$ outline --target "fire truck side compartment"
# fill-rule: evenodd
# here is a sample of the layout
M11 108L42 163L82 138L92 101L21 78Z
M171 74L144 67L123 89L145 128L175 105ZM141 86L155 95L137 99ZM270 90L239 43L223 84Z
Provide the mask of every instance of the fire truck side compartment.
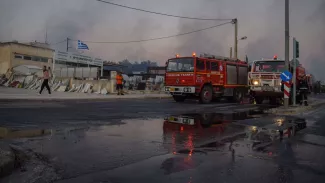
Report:
M237 73L238 75L236 65L228 64L226 65L227 73L227 77L226 75L227 80L227 84L232 85L233 85L237 84L238 80L237 77Z
M238 70L239 74L238 75L239 79L238 77L239 83L237 84L243 85L247 85L248 83L247 79L248 77L247 67L245 66L239 66Z

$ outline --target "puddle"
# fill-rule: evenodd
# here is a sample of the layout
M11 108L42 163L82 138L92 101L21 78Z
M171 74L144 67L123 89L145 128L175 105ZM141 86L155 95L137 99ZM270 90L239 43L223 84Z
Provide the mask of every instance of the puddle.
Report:
M8 128L2 127L0 127L0 139L7 139L24 138L28 138L35 137L44 136L48 135L52 133L52 130L38 129L20 130L13 130Z
M249 119L253 119L261 117L267 114L264 114L263 110L249 110L249 111L226 113L208 113L210 112L204 113L189 113L177 115L172 115L168 116L165 118L164 129L173 130L171 129L184 131L185 130L189 131L190 130L196 130L212 128L215 129L223 131L222 130L223 126L230 123L242 120Z

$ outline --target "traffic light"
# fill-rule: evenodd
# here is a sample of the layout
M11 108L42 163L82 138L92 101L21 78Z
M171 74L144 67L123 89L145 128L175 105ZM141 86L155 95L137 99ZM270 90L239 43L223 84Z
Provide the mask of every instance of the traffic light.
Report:
M297 41L295 41L295 46L296 58L299 58L299 42Z

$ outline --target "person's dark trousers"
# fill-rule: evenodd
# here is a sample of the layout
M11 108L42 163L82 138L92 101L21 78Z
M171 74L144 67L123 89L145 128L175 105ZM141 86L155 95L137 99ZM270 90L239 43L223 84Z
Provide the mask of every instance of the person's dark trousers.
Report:
M51 91L48 83L48 79L44 79L43 83L42 83L40 92L39 93L41 94L44 88L45 86L46 88L47 89L49 94L51 94Z

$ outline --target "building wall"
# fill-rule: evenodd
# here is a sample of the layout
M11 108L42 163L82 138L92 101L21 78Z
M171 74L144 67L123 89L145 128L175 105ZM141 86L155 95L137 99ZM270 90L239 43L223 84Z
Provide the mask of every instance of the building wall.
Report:
M25 45L15 44L10 44L11 46L11 53L12 51L11 60L11 67L14 67L20 65L32 65L37 66L42 68L44 65L52 67L52 61L50 62L49 63L48 59L53 59L53 51L48 49L34 47ZM22 56L22 58L18 58L16 57ZM28 59L31 58L30 60Z
M8 45L4 45L0 46L0 74L5 74L10 67L10 56L11 58L10 52L11 54L10 50L10 46Z

